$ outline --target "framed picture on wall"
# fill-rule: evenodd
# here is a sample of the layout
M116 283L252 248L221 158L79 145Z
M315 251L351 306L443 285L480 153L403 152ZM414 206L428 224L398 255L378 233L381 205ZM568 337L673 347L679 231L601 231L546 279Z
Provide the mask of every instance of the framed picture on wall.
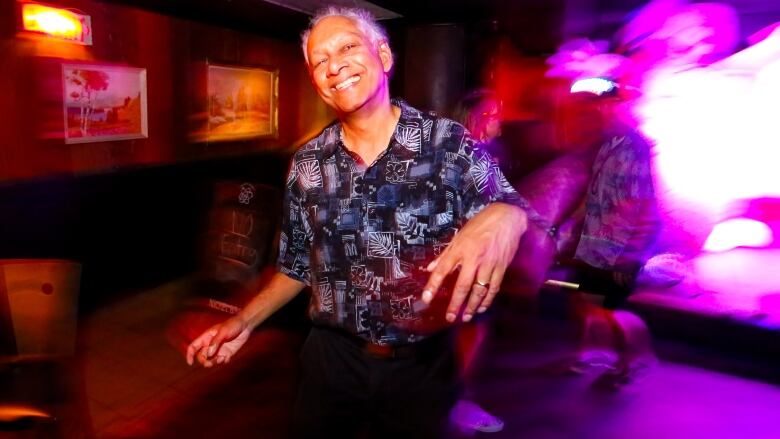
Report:
M206 67L206 105L195 116L195 129L193 136L196 141L216 142L266 137L276 137L278 133L278 71L265 68L222 65L208 63Z
M146 69L111 65L89 64L62 64L64 122L64 137L67 144L142 138L148 138L146 80Z

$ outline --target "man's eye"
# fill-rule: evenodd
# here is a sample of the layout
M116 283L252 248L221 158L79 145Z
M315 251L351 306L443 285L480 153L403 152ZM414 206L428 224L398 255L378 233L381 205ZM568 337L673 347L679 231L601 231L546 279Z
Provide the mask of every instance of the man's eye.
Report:
M320 66L324 64L327 60L326 59L322 59L318 61L317 61L314 66L315 68Z
M357 45L353 43L348 43L350 44L345 45L343 49L345 52L353 48L357 47Z

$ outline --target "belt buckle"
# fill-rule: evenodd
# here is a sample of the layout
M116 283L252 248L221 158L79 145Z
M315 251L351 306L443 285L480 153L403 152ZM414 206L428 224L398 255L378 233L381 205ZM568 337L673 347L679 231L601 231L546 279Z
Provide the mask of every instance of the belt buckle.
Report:
M376 357L385 358L393 358L395 355L395 350L392 346L388 345L383 345L371 343L367 343L365 346L365 351L369 354Z

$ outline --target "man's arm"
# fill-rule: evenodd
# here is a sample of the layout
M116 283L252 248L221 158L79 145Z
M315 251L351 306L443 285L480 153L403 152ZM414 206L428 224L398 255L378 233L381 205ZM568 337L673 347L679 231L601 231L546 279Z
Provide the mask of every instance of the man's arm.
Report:
M298 294L305 287L304 283L277 272L265 287L236 315L221 323L210 328L190 343L187 349L186 358L188 364L193 365L195 358L205 367L229 362L232 357L246 342L253 329L259 325Z

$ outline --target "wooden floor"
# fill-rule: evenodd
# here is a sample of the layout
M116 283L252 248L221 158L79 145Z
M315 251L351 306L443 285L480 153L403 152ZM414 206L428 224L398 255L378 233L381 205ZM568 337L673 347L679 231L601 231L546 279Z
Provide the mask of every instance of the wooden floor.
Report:
M686 438L780 438L777 420L780 410L780 387L761 380L714 371L709 365L729 360L726 354L682 355L696 351L697 347L658 339L660 362L643 380L616 391L607 391L596 385L599 376L563 374L561 366L574 355L577 336L573 324L558 316L547 316L529 308L507 304L495 314L493 336L484 348L475 397L482 405L506 421L504 432L482 435L497 438ZM226 368L206 370L187 366L166 332L186 284L175 283L134 296L101 310L81 325L85 335L86 359L84 371L91 429L96 437L177 438L285 437L294 391L301 334L270 328L255 334L248 349ZM684 356L686 364L675 361Z
M741 250L719 255L706 255L693 262L695 275L673 289L641 292L632 298L632 310L644 318L655 334L653 343L661 362L641 380L616 391L604 390L597 374L575 375L564 373L577 348L577 327L565 318L566 295L543 296L533 303L505 295L495 308L492 336L484 346L474 392L476 401L506 421L505 431L480 436L538 439L571 438L589 439L694 438L780 438L780 369L777 356L780 278L772 273L780 263L780 252L774 250L761 252ZM186 366L179 347L183 342L181 326L171 326L174 318L186 315L188 324L203 328L224 318L218 314L182 312L182 300L193 286L185 279L138 293L101 308L79 322L80 350L76 381L81 388L82 430L58 436L21 431L0 431L0 437L195 438L286 438L297 377L297 353L305 334L273 326L257 331L240 355L227 366L208 370Z
M780 387L761 381L706 369L707 364L696 366L666 360L663 353L671 349L663 343L658 352L662 359L644 378L617 391L608 390L599 385L599 373L580 375L561 374L559 365L574 352L576 344L565 322L535 318L519 328L525 334L514 339L502 336L490 350L492 356L483 369L479 395L484 406L507 421L505 431L490 436L497 438L591 438L595 439L616 438L780 438L780 430L772 420L779 415Z

